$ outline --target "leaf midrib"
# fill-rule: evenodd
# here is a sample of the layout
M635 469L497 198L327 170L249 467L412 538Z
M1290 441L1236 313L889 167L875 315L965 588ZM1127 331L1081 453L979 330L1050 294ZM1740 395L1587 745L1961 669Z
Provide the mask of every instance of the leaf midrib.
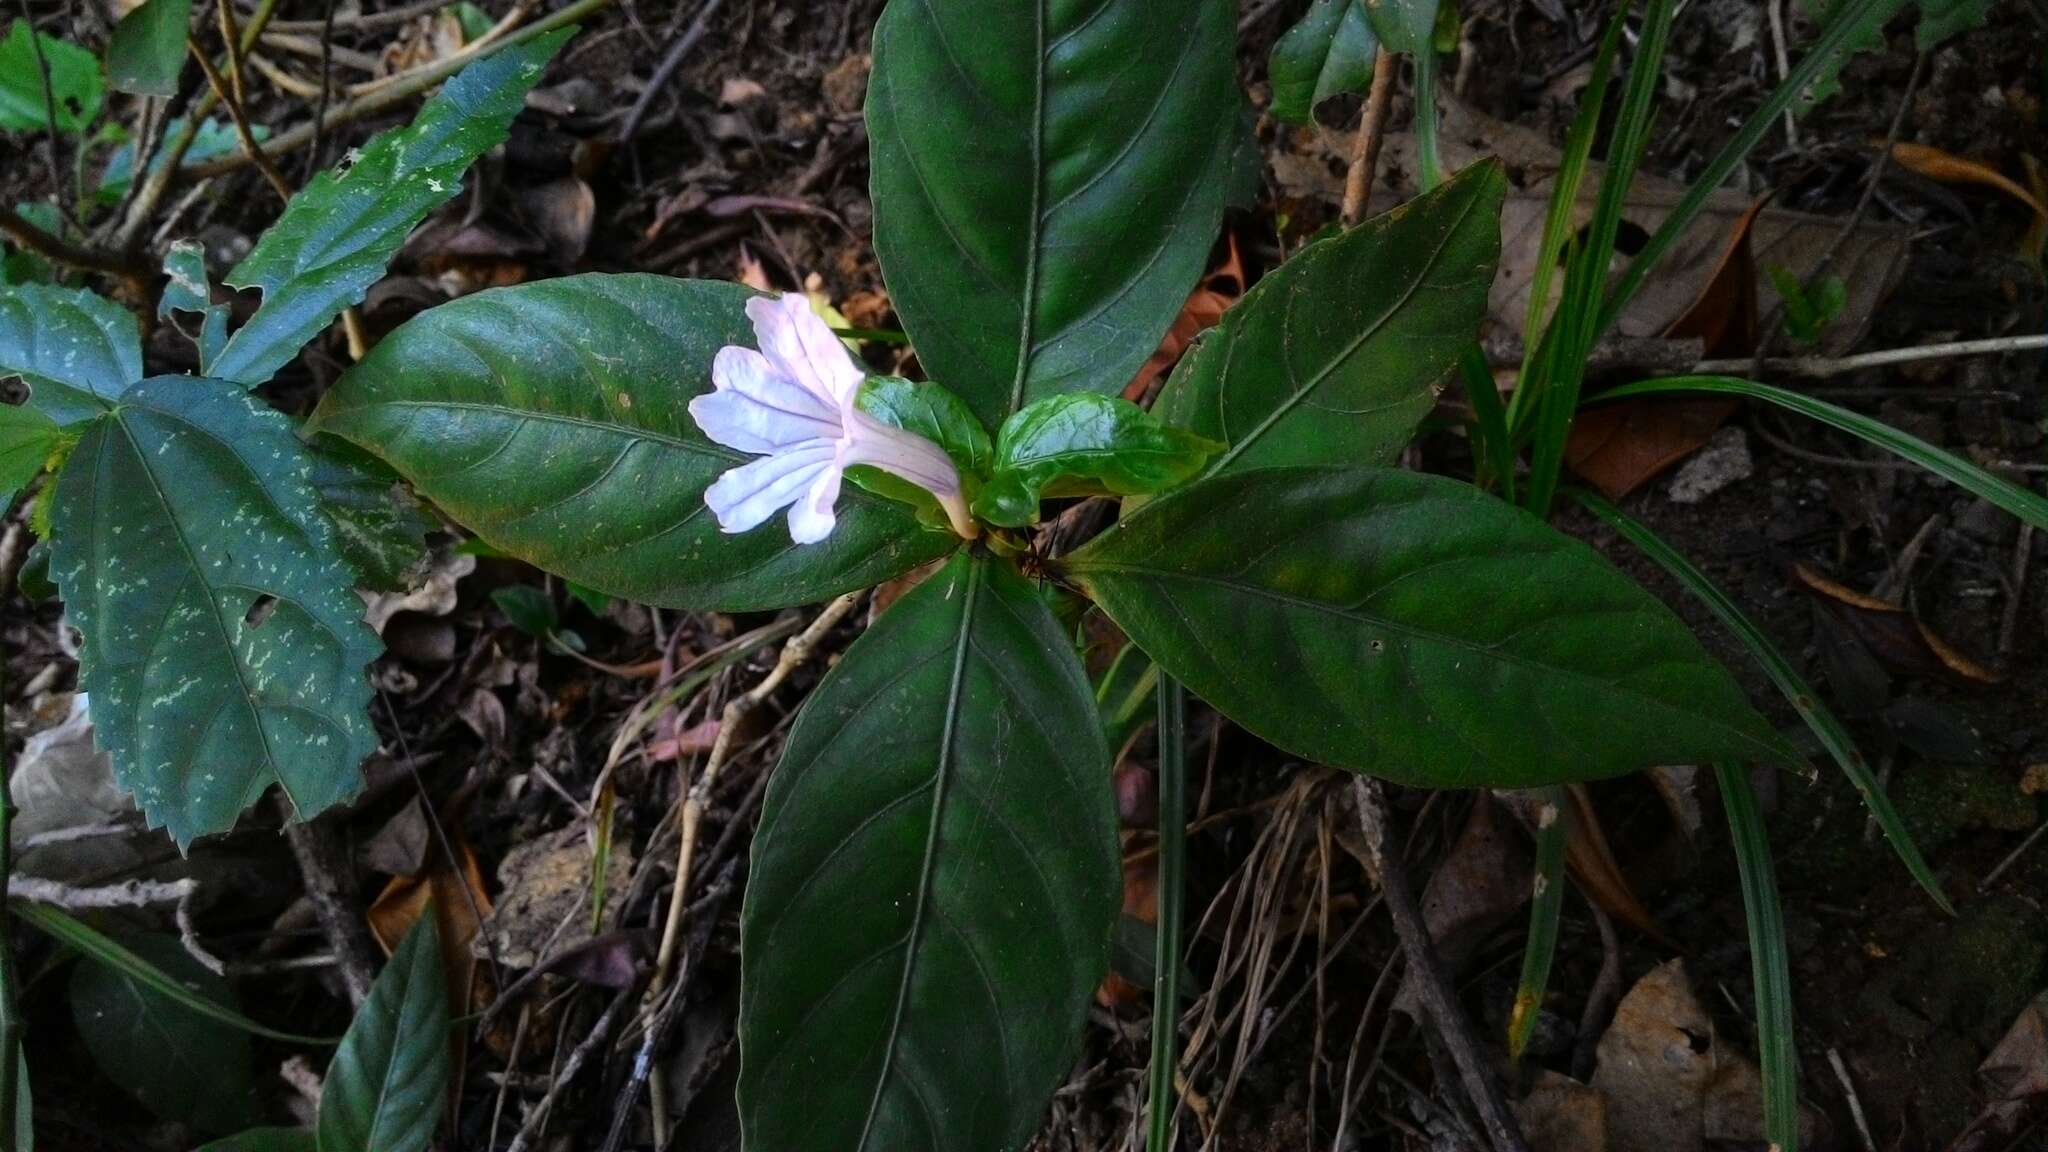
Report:
M1202 474L1207 477L1219 474L1320 387L1324 381L1406 308L1413 297L1438 266L1451 242L1460 232L1479 200L1477 196L1467 196L1465 204L1417 274L1407 285L1400 298L1384 311L1371 325L1333 357L1307 381L1288 395L1244 437L1233 444ZM1236 331L1233 327L1231 344L1219 374L1219 384L1228 377L1237 350ZM1280 318L1284 326L1289 314L1284 310Z
M931 896L931 881L937 862L940 831L954 759L955 734L960 722L961 702L975 616L982 588L985 561L970 558L967 567L967 585L960 612L953 663L949 678L946 708L941 727L939 757L935 771L929 823L910 930L904 945L903 969L884 1046L883 1065L877 1072L873 1096L854 1152L865 1152L874 1129L883 1095L892 1075L893 1061L906 1014L922 931Z
M1035 30L1033 109L1030 144L1032 183L1027 256L1024 279L1017 360L1008 412L1021 410L1035 354L1034 346L1039 272L1046 222L1043 211L1046 174L1044 165L1045 101L1047 58L1046 28L1048 0L1034 0L1033 11Z
M1523 670L1604 687L1662 710L1692 717L1759 749L1764 759L1775 761L1782 757L1781 751L1705 713L1687 710L1637 690L1623 681L1605 679L1565 667L1547 664L1510 652L1342 606L1287 594L1270 588L1221 577L1195 574L1133 564L1098 561L1073 565L1068 569L1087 585L1086 570L1147 578L1163 583L1178 581L1211 586L1394 632L1420 642L1456 649L1509 664Z

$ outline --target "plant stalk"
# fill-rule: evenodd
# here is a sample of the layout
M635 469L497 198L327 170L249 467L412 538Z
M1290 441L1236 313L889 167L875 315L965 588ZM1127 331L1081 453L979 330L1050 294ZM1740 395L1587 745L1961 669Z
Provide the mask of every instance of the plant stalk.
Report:
M1184 899L1186 744L1186 693L1178 681L1162 673L1158 678L1157 863L1158 916L1155 954L1147 1152L1170 1152L1176 1135L1179 996Z

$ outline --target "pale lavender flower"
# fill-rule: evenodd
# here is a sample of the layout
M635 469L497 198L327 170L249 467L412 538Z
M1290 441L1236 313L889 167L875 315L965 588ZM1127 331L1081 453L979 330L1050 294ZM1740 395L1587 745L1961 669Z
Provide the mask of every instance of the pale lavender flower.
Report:
M971 539L975 534L954 462L936 442L882 422L855 407L866 374L800 292L752 299L745 305L760 347L725 346L716 356L713 368L714 391L691 400L688 411L706 436L722 445L762 457L725 472L705 493L706 502L727 534L751 530L786 506L792 540L812 544L831 534L844 471L855 464L877 467L929 491L945 510L956 532Z

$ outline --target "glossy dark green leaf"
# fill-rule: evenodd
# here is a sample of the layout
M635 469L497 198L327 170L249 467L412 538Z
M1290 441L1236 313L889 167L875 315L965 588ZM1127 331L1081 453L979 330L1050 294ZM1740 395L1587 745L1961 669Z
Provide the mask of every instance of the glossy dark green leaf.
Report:
M1164 491L1194 476L1222 445L1164 423L1127 400L1088 393L1071 393L1038 400L1007 419L998 432L994 473L974 503L975 513L994 524L1016 527L1037 522L1043 497L1086 495L1147 495Z
M0 403L0 509L4 509L15 491L29 484L42 470L46 462L62 441L63 433L57 424L32 406Z
M1392 52L1410 56L1433 50L1434 35L1438 18L1439 0L1372 0L1366 5L1373 29Z
M120 19L108 43L106 61L108 80L116 90L133 94L166 97L177 95L179 77L185 56L192 0L145 0Z
M441 1115L450 1072L449 1013L438 935L431 909L409 930L378 977L327 1068L316 1125L320 1152L420 1152L428 1146Z
M986 0L891 0L877 27L867 108L877 251L894 301L928 374L958 393L989 428L1034 399L1064 391L1116 392L1127 385L1181 309L1201 271L1220 223L1237 98L1234 82L1235 6L1227 0L1097 0L1091 3L991 3Z
M32 33L27 21L16 19L0 45L0 132L22 133L49 130L53 103L56 130L73 135L83 133L97 116L105 96L99 59L91 52L72 43L41 33Z
M359 585L383 591L401 590L422 567L427 555L425 536L434 526L389 466L357 446L333 436L317 436L309 444L314 470L310 479L335 530L335 542L355 570Z
M507 48L467 66L423 107L410 125L375 136L345 170L322 173L291 199L281 218L265 232L252 252L225 279L230 287L262 289L261 307L230 338L210 373L252 386L266 382L344 309L362 301L413 228L461 190L461 176L479 156L505 139L511 122L552 56L574 31L562 29Z
M1068 559L1067 571L1161 667L1245 728L1296 755L1415 786L1515 788L1611 776L1656 764L1742 758L1797 763L1796 756L1671 612L1587 546L1460 481L1402 471L1291 468L1247 471L1205 480L1144 508Z
M770 784L754 846L742 925L740 1112L746 1147L784 1152L990 1152L1023 1147L1040 1123L1050 1092L1071 1067L1091 994L1107 967L1121 887L1108 762L1088 684L1070 643L1028 581L1000 561L962 556L909 593L851 648L806 704Z
M1209 465L1212 473L1278 465L1313 464L1372 466L1391 463L1430 408L1440 382L1478 332L1499 252L1499 212L1506 182L1498 164L1474 165L1434 191L1346 232L1308 246L1259 282L1182 361L1156 407L1165 419L1229 446Z
M607 594L643 603L720 610L773 608L816 600L881 582L946 552L958 540L919 528L909 509L850 488L841 495L838 528L818 545L795 546L778 519L742 535L722 534L702 493L719 474L751 458L706 440L687 413L688 399L710 389L711 362L720 346L755 344L743 307L750 293L736 285L639 275L584 275L476 294L425 312L386 337L330 391L313 418L320 429L348 439L386 460L424 497L498 549Z
M229 1131L249 1123L256 1111L251 1091L255 1063L248 1035L224 1023L200 1014L120 970L89 961L76 964L68 986L72 1015L79 1034L104 1074L155 1113L167 1119L190 1122L207 1131ZM201 967L172 936L138 936L127 939L126 946L199 997L234 1008L234 995L226 981Z
M914 432L942 446L966 478L985 478L992 467L994 451L988 431L960 398L936 382L915 382L899 377L871 377L862 387L856 402L861 410L893 426Z
M143 378L142 352L137 321L126 309L88 290L28 284L0 290L0 379L19 377L29 385L31 404L61 425L73 425L99 416L132 384Z
M249 1129L232 1137L209 1143L195 1152L318 1152L317 1137L311 1129L276 1127Z
M1316 106L1334 95L1350 92L1363 93L1369 86L1378 42L1366 13L1366 0L1313 0L1306 14L1275 42L1268 65L1273 97L1269 110L1274 117L1294 123L1308 123Z
M132 387L109 414L88 426L57 477L51 570L82 639L80 687L91 692L97 737L152 824L163 824L180 844L231 827L239 813L276 782L303 819L354 795L361 787L360 763L378 743L365 714L371 691L364 669L380 650L312 485L313 462L285 419L225 381L160 376Z
M180 314L191 314L201 317L194 329L187 329L197 348L200 373L205 376L227 342L228 305L213 303L211 281L206 266L204 245L190 240L174 242L164 260L164 269L167 279L158 307L158 319L173 320Z

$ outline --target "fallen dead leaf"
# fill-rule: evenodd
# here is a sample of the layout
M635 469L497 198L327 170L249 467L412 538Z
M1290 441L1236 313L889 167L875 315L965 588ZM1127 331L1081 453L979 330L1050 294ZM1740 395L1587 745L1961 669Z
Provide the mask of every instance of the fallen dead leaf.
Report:
M1792 572L1800 584L1822 598L1838 623L1884 666L1909 675L1939 675L1945 672L1966 681L1987 685L2001 683L2004 676L1969 657L1900 604L1874 597L1839 583L1804 564L1796 564Z
M1610 1147L1606 1101L1598 1090L1545 1068L1539 1072L1529 1093L1513 1106L1532 1152L1607 1152Z
M1992 1091L2004 1100L2017 1100L2048 1093L2048 991L2035 997L2020 1013L2001 1040L1978 1068L1978 1072Z
M1489 936L1512 920L1529 901L1533 862L1525 839L1500 819L1492 793L1479 793L1459 837L1424 886L1420 909L1447 972L1455 977ZM1420 995L1412 981L1405 976L1393 1006L1415 1018L1421 1018Z
M394 617L407 612L433 617L446 616L454 610L458 601L460 582L476 570L477 556L447 548L439 551L431 558L426 576L417 587L403 593L361 593L365 603L365 622L381 635Z
M1890 155L1893 162L1912 172L1944 184L1976 184L2003 192L2029 209L2039 219L2048 218L2048 206L2032 192L1985 162L1958 156L1937 147L1913 142L1900 141L1892 144Z
M1123 392L1125 399L1142 404L1154 381L1170 370L1197 336L1218 323L1223 315L1242 295L1247 287L1236 236L1226 233L1224 255L1217 267L1207 273L1190 296L1154 354L1139 370L1136 376Z

